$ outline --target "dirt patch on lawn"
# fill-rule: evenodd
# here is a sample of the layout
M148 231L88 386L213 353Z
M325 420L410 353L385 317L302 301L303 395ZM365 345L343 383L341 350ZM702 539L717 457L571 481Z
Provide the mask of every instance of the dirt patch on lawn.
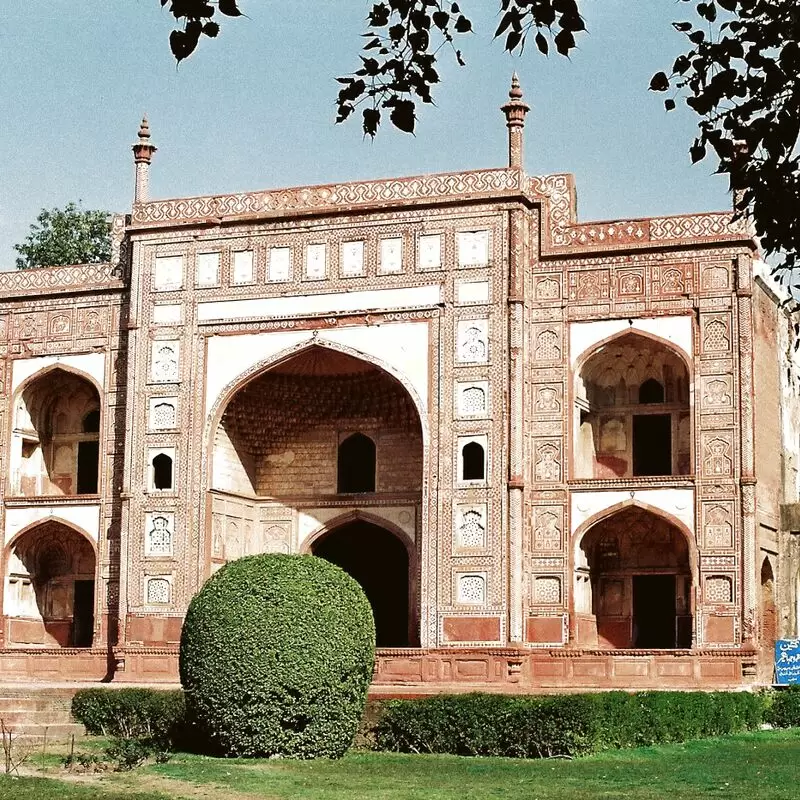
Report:
M19 777L44 777L69 783L94 786L105 790L129 793L138 792L158 792L173 798L179 798L189 800L280 800L279 796L236 791L222 784L212 783L197 784L179 779L141 773L134 771L126 773L102 772L72 772L58 768L43 770L22 766L18 770Z

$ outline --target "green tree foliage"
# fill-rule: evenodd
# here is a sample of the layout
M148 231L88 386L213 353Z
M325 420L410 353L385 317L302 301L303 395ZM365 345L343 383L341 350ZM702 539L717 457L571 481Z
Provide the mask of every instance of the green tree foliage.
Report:
M62 209L42 209L24 242L13 246L20 255L16 260L16 268L21 269L77 264L108 262L111 256L109 213L98 210L86 210L74 203L69 203Z
M649 84L653 91L675 91L665 102L667 110L675 109L677 94L700 116L699 135L689 151L695 163L711 152L719 159L718 172L729 175L739 214L751 217L764 250L781 258L777 270L787 282L798 264L800 180L798 137L800 130L800 3L796 0L679 0L692 5L696 21L675 22L673 27L685 34L691 47L676 59L670 74L659 72ZM457 3L443 0L377 0L369 11L360 65L351 75L338 78L337 122L349 119L360 105L364 134L374 137L385 114L396 128L411 133L415 130L417 102L433 103L433 90L439 82L438 60L449 53L464 66L461 44L472 31L472 22ZM521 54L530 38L544 56L554 51L568 58L586 27L576 0L498 0L500 13L495 35L509 52ZM219 29L213 15L239 16L238 0L220 0L216 6L203 0L159 0L184 27L171 35L172 50L178 61L192 53L201 35L216 36Z
M800 5L797 0L713 0L696 4L699 24L688 21L673 23L676 29L686 35L690 48L676 59L669 76L663 71L654 76L649 87L655 91L672 91L684 97L687 105L700 116L699 134L689 152L696 163L712 151L719 160L718 172L729 175L738 214L751 216L764 250L783 257L779 270L787 280L797 263L800 240L800 152L797 145L800 128ZM675 108L674 97L664 100L667 111Z
M373 666L375 633L371 607L360 586L340 568L314 556L264 554L232 561L215 574L192 600L183 626L180 649L180 677L185 690L188 719L197 726L198 746L228 756L312 758L342 756L352 742L362 717Z

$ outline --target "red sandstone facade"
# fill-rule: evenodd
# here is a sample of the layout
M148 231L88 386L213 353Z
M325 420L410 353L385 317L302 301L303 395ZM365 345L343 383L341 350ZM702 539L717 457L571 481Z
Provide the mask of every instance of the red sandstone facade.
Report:
M0 525L4 532L0 670L3 679L175 682L182 614L204 580L228 560L263 551L315 553L341 564L362 583L375 609L379 643L374 690L387 693L471 689L509 691L749 685L770 678L770 645L778 634L795 633L797 620L796 448L785 444L800 419L795 365L785 361L792 328L764 283L754 279L755 242L728 212L579 224L571 175L528 176L521 168L525 105L515 84L508 105L509 167L501 169L176 200L150 200L146 191L153 148L145 125L135 148L136 198L131 215L114 218L114 263L0 274L0 451L5 479Z

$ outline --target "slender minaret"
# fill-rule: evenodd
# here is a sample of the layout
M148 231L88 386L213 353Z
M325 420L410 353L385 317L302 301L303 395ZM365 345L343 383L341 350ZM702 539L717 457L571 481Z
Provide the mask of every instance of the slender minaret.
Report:
M522 100L523 95L516 72L512 75L511 87L509 94L509 102L500 108L506 116L508 131L509 168L523 169L523 132L526 114L530 111L530 107Z
M132 146L135 163L135 188L134 203L146 202L149 198L149 170L153 153L158 149L150 141L150 130L146 114L142 120L138 134L138 142Z

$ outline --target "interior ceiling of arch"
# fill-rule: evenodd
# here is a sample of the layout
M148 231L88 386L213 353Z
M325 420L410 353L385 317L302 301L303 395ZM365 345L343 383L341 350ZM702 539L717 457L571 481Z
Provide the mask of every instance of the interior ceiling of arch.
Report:
M666 520L642 508L628 507L593 525L581 541L581 548L589 557L590 561L610 555L613 548L613 555L623 563L644 567L686 564L688 557L688 544L685 537L677 527Z
M641 336L629 335L606 345L590 357L580 372L584 381L603 387L617 386L621 382L629 386L637 386L649 378L654 378L662 383L666 382L668 372L674 377L687 375L686 367L681 358L667 347Z
M96 388L87 380L65 370L55 369L32 381L23 391L22 400L24 408L27 412L27 419L17 419L17 425L21 428L27 428L31 426L46 433L48 414L58 412L62 413L63 419L59 420L57 433L80 432L82 418L89 411L99 407L99 398Z
M369 363L341 352L320 347L312 347L272 368L243 386L230 401L222 417L221 427L251 452L274 448L279 442L292 440L301 432L313 427L343 424L358 429L364 422L390 429L420 429L419 416L413 401L401 383L384 371Z
M339 351L319 346L313 346L282 362L271 369L266 374L292 375L299 376L335 376L358 375L370 373L386 374L381 370L368 362Z

